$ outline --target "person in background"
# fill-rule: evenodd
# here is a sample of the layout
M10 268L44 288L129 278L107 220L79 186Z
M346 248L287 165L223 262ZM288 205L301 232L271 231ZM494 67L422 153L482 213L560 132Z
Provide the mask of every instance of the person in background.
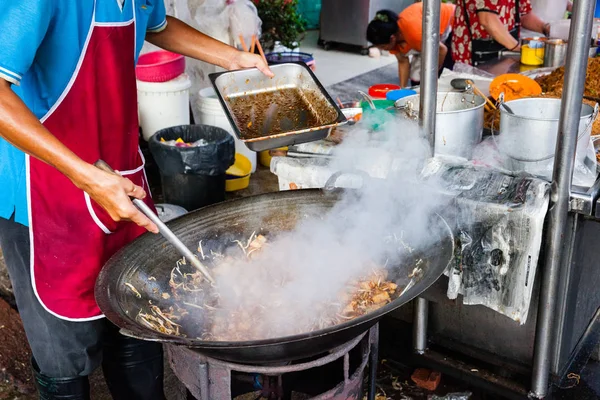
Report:
M10 1L1 1L0 28L0 244L13 286L18 308L33 355L34 380L42 400L88 400L90 396L88 376L101 365L112 397L117 400L163 400L163 355L161 344L124 337L103 316L94 298L94 285L104 263L117 251L148 230L157 234L158 228L132 204L130 197L142 199L152 208L139 142L135 64L145 39L156 46L229 69L256 67L269 76L274 76L260 56L237 50L201 33L175 18L166 16L163 0L42 0ZM100 158L120 173L107 173L93 165Z
M374 20L369 23L367 30L367 40L379 49L389 51L397 57L400 85L405 88L411 80L411 86L419 85L420 77L420 56L422 41L422 28L423 6L422 1L409 6L398 15L390 10L381 10L377 12ZM439 61L438 66L440 70L445 67L451 69L453 63L449 49L450 39L452 35L452 24L455 6L451 4L441 3L440 28Z
M470 65L474 65L497 58L500 52L505 50L520 51L519 33L521 26L532 31L548 35L550 28L550 24L543 22L533 11L529 0L457 0L454 22L454 28L452 40L452 54L455 62L459 62Z

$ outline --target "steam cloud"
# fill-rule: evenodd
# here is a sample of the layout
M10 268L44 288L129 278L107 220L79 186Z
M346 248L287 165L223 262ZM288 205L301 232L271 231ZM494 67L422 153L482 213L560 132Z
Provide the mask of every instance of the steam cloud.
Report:
M340 295L349 281L366 277L375 269L384 267L390 270L389 277L401 286L408 284L408 274L415 268L408 248L419 250L435 244L438 236L432 230L429 220L445 203L432 183L425 184L418 179L424 162L430 155L428 141L420 135L418 127L414 121L393 119L384 111L376 117L389 116L383 129L374 133L356 128L335 150L335 158L329 163L333 171L365 171L375 179L365 181L363 187L350 191L324 216L302 221L294 231L269 239L269 244L251 260L240 259L240 248L231 249L233 260L220 270L217 277L220 299L220 309L216 314L217 318L227 320L244 333L244 340L280 337L303 333L315 326L324 326L341 311ZM404 263L402 277L391 273ZM367 118L361 125L368 126L370 122Z

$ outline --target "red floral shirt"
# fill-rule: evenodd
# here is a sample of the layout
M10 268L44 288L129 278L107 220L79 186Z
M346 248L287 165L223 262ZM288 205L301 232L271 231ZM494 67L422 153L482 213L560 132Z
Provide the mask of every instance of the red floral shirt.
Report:
M457 0L454 22L452 45L452 53L454 61L472 65L471 48L471 39L490 39L492 38L479 22L478 12L483 11L490 12L498 14L500 20L509 30L513 30L516 26L515 12L516 6L515 0ZM532 10L530 0L519 0L519 10L521 16L529 14ZM468 31L468 25L465 16L464 8L465 4L471 29L471 36Z

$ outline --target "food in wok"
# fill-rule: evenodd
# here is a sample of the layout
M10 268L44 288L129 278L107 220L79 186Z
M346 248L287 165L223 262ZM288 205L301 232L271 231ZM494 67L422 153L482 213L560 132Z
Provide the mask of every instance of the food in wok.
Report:
M211 285L198 273L189 268L185 260L179 260L172 270L169 283L170 291L160 294L164 302L159 306L150 301L146 309L140 310L136 318L141 324L163 334L194 338L211 341L231 341L258 340L304 333L326 328L354 319L374 311L388 304L408 290L422 274L421 259L417 260L413 270L406 278L407 284L402 288L395 282L389 279L385 265L367 265L361 277L349 277L337 293L327 293L312 307L312 312L294 315L294 324L277 324L271 328L262 322L277 314L290 313L291 307L277 295L287 283L296 278L289 270L273 268L272 264L259 262L265 248L272 244L265 235L253 235L244 243L236 239L235 252L230 249L224 255L211 250L210 254L206 254L200 241L198 251L203 260L211 262L217 285ZM265 284L259 289L241 286L232 290L238 291L242 288L248 292L229 294L218 286L220 276L229 274L239 268L253 268L253 273L265 277ZM130 284L125 284L137 297L139 292ZM400 239L402 245L409 254L413 250ZM231 297L241 299L232 304Z

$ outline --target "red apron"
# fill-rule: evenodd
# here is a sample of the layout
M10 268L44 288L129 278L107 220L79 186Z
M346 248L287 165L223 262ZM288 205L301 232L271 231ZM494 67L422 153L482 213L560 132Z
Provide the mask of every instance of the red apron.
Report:
M94 299L95 281L103 265L116 251L146 231L131 222L115 223L106 212L57 170L32 157L27 157L28 174L29 216L31 236L31 263L32 283L39 301L53 315L67 320L84 321L103 317ZM129 179L149 192L144 170L144 160L139 150L137 104L134 57L135 53L135 21L111 25L93 23L75 73L57 104L42 121L45 127L70 149L89 164L102 159ZM153 207L149 198L146 203Z

